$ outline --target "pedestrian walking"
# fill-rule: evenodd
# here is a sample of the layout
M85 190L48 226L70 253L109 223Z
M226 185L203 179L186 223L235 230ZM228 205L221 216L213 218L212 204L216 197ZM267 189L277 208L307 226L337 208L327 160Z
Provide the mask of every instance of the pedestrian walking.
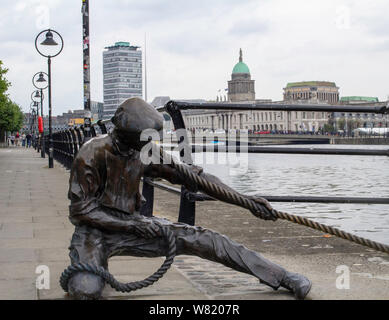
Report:
M26 136L26 148L30 148L31 147L31 143L32 137L30 133L29 132Z
M15 137L12 133L11 138L11 145L14 146L15 142Z
M26 145L26 135L23 131L22 138L22 147L25 147Z
M17 132L15 136L15 146L18 147L19 146L19 142L20 138L19 132Z

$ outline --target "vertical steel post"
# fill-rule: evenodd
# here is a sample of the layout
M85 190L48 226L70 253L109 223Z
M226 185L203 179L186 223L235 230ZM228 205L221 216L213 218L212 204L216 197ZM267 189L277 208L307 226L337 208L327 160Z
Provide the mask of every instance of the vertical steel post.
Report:
M44 158L45 158L45 147L44 130L44 123L43 106L43 89L40 89L41 103L41 113L43 128L43 133L41 135L41 157Z
M149 179L144 177L143 180L142 196L145 198L146 202L142 206L140 210L140 214L148 217L152 217L153 216L153 212L154 192L154 186L148 183Z
M82 0L82 5L83 27L83 71L84 93L84 120L85 136L85 140L89 140L91 137L91 103L90 96L91 98L90 89L90 50L89 27L89 0Z
M40 142L39 135L40 137L39 130L39 106L38 102L34 102L34 106L36 106L36 136L37 134L36 148L35 148L38 154L40 151Z
M180 158L184 163L192 165L193 161L191 154L191 149L188 138L187 134L184 120L182 114L180 110L174 101L171 101L166 104L166 111L168 112L172 119L176 131L179 147L180 145ZM187 196L188 190L182 185L181 190L180 205L178 222L185 223L191 225L195 225L195 219L196 207L195 200L190 200Z
M51 57L48 57L48 96L49 116L49 168L53 168L54 167L53 154L53 144L52 125L52 114L51 95Z

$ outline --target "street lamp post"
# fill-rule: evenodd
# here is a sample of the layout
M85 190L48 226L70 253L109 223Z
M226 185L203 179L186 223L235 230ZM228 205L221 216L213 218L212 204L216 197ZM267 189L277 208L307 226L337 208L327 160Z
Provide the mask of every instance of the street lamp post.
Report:
M84 123L85 141L89 140L91 137L91 103L90 80L90 50L89 27L89 0L82 0L82 7L83 39L83 71L84 93Z
M54 168L53 153L53 146L52 125L52 108L51 101L52 103L51 86L51 59L59 55L62 51L64 46L64 42L62 36L57 32L51 29L47 29L40 32L37 36L35 40L35 47L39 54L48 59L48 96L49 118L49 168ZM60 46L59 51L52 54L46 54L40 51L38 45L38 38L45 32L45 40L39 44L43 46L55 47ZM60 45L54 40L54 33L58 37L60 41Z
M48 77L47 73L43 72L38 72L33 76L32 80L33 84L38 90L35 96L37 98L41 97L40 98L41 110L41 114L43 126L43 131L41 134L41 157L45 159L45 148L44 127L44 122L43 103L44 97L43 92L48 86L46 78L45 80L45 75Z

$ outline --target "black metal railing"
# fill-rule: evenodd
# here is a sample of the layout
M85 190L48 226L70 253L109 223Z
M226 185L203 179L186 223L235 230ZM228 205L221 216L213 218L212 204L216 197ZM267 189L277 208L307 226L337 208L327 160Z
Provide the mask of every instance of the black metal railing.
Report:
M192 152L205 152L209 151L220 152L278 153L315 154L348 155L379 156L389 156L389 150L336 149L291 148L277 147L262 147L250 146L243 148L239 146L231 148L230 146L209 148L202 146L190 145L187 135L183 116L181 110L193 109L246 110L323 111L335 112L334 106L310 105L294 105L280 104L276 105L262 104L241 104L219 103L215 104L205 103L193 103L169 101L164 107L157 110L167 112L172 119L175 129L185 129L180 131L181 136L177 137L180 151L180 159L187 164L192 164ZM154 198L154 188L158 188L180 196L180 204L178 221L192 225L195 224L196 201L216 201L213 198L201 193L194 193L187 190L183 186L179 189L148 178L144 178L142 193L146 201L141 210L141 214L148 216L153 216ZM85 141L84 126L80 126L58 131L53 133L54 159L70 170L78 151ZM271 202L300 202L323 203L349 203L372 204L389 204L389 198L341 197L280 196L265 196L261 196ZM336 112L388 113L388 106L338 106ZM91 138L108 133L107 126L111 126L110 121L99 121L91 126ZM46 134L46 153L48 153L48 138Z

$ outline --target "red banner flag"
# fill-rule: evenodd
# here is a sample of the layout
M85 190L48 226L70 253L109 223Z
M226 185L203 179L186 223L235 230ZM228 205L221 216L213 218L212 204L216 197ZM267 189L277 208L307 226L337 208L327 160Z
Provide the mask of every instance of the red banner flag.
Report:
M40 116L38 119L38 127L39 133L43 133L44 132L43 125L43 118Z

